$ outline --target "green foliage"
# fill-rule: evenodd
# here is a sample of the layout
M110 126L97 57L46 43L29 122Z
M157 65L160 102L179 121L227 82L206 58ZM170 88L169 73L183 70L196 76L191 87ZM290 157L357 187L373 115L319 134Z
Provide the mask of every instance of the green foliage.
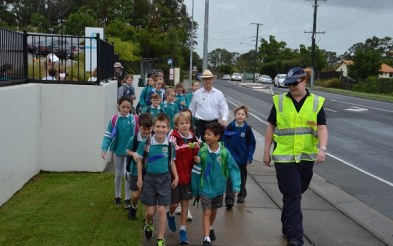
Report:
M355 51L353 58L353 65L348 66L348 76L357 80L365 79L369 77L378 75L381 63L380 60L381 56L380 52L368 47L364 46L362 47L358 47Z
M380 94L393 95L393 79L384 79L375 77L371 77L367 79L356 84L352 87L353 90L358 92L373 93Z
M38 13L33 13L31 17L31 26L30 31L40 32L45 33L49 32L51 25L50 21L44 16L42 14Z
M143 233L140 220L131 221L127 219L127 213L123 207L117 207L112 203L113 195L113 174L105 173L39 173L31 181L0 208L0 245L108 245L140 245ZM142 218L144 209L138 209L138 218Z
M64 33L66 34L79 36L83 36L85 32L85 27L88 26L92 27L94 26L98 26L98 24L95 20L94 17L94 13L90 10L82 8L75 13L72 13L64 23Z
M109 40L108 41L114 44L115 52L119 54L120 56L120 60L131 61L131 62L140 60L141 59L138 55L139 47L138 49L138 44L136 44L130 41L122 41L120 38L116 37L114 38L109 38Z
M324 87L329 88L342 88L342 86L340 80L337 78L331 78L333 79L324 80L320 80L315 82L315 85Z

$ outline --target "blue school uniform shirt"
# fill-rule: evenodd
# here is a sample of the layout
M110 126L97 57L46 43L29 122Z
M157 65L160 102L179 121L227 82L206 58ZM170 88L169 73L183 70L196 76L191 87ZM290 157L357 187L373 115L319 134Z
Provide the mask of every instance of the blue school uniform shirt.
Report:
M166 115L168 115L168 116L170 120L170 128L173 129L174 127L174 119L175 115L179 112L177 103L172 102L168 102L166 101L161 104L161 105L164 110Z
M122 116L119 112L118 117L116 125L116 134L114 138L111 138L112 128L112 116L109 121L102 143L101 148L104 153L109 149L110 150L117 155L126 155L126 148L130 138L134 135L136 122L134 116L131 114L127 114L126 116Z
M169 138L166 136L163 143L158 143L155 139L155 135L153 135L150 140L150 147L146 162L146 174L161 174L169 172L168 165L169 151L168 144L172 144L171 152L172 152L171 156L174 161L176 157L176 152L173 143L169 143ZM137 153L140 158L143 158L144 149L146 144L146 139L138 147Z
M177 99L176 102L179 111L185 108L187 108L187 100L185 95L183 94L176 94L175 97ZM185 106L180 105L181 102L184 102L185 104Z
M186 96L187 108L189 108L189 106L192 100L193 94L192 90L191 92L187 93Z
M134 138L137 137L137 148L142 142L142 141L146 140L146 138L142 138L141 134L139 131L138 134L133 136L128 143L126 149L132 151L133 151L134 147L133 145L134 143ZM137 178L137 164L133 158L131 156L130 171L130 175L132 176L136 176Z
M148 95L149 97L151 90L152 92L153 87L149 85L148 85L144 87L140 95L139 103L142 109L147 106L146 105L146 104L148 100Z
M156 108L151 105L146 107L142 110L142 114L145 113L150 113L153 118L157 116L157 115L161 113L165 113L165 111L160 105Z

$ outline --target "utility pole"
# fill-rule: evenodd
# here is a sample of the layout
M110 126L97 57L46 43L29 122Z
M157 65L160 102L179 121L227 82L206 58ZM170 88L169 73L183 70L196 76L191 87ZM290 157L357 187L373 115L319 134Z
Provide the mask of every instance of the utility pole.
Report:
M314 9L313 20L313 31L311 32L304 32L307 33L312 33L312 48L311 46L312 52L312 57L311 65L312 75L311 82L311 86L313 86L314 76L313 77L314 72L315 62L315 44L316 34L322 34L326 32L317 32L316 29L317 11L319 4L318 6L318 1L328 1L326 0L314 0L314 6L313 4Z
M194 0L192 0L192 12L191 19L190 36L190 58L189 75L189 84L191 89L192 83L192 77L193 59L193 38L194 34L193 25L194 5Z
M256 80L255 76L257 69L257 63L258 47L259 31L259 26L264 24L258 23L250 23L256 25L257 25L256 39L255 50L254 67L253 76L253 80L254 84L256 81L254 80Z
M204 34L203 53L203 60L202 69L203 71L207 69L208 65L208 29L209 11L209 0L205 0L205 10L204 29Z

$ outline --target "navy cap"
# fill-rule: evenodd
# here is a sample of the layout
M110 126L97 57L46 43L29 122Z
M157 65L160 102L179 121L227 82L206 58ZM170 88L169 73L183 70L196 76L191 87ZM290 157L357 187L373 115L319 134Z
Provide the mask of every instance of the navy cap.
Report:
M289 85L295 82L300 78L302 78L307 77L307 73L302 68L298 67L293 67L295 68L290 69L287 74L287 78L285 79L283 83L287 85Z

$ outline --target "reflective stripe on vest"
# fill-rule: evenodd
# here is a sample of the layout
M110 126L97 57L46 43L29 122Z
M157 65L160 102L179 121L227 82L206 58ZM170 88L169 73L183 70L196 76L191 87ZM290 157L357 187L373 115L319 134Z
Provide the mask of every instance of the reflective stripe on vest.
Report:
M274 104L276 108L277 117L276 127L274 131L274 139L277 144L272 156L273 161L286 163L291 162L295 162L297 163L303 160L314 161L316 158L318 150L316 146L318 142L317 127L317 115L323 104L325 98L311 94L306 99L300 111L298 113L291 99L284 94L279 95L274 97Z

